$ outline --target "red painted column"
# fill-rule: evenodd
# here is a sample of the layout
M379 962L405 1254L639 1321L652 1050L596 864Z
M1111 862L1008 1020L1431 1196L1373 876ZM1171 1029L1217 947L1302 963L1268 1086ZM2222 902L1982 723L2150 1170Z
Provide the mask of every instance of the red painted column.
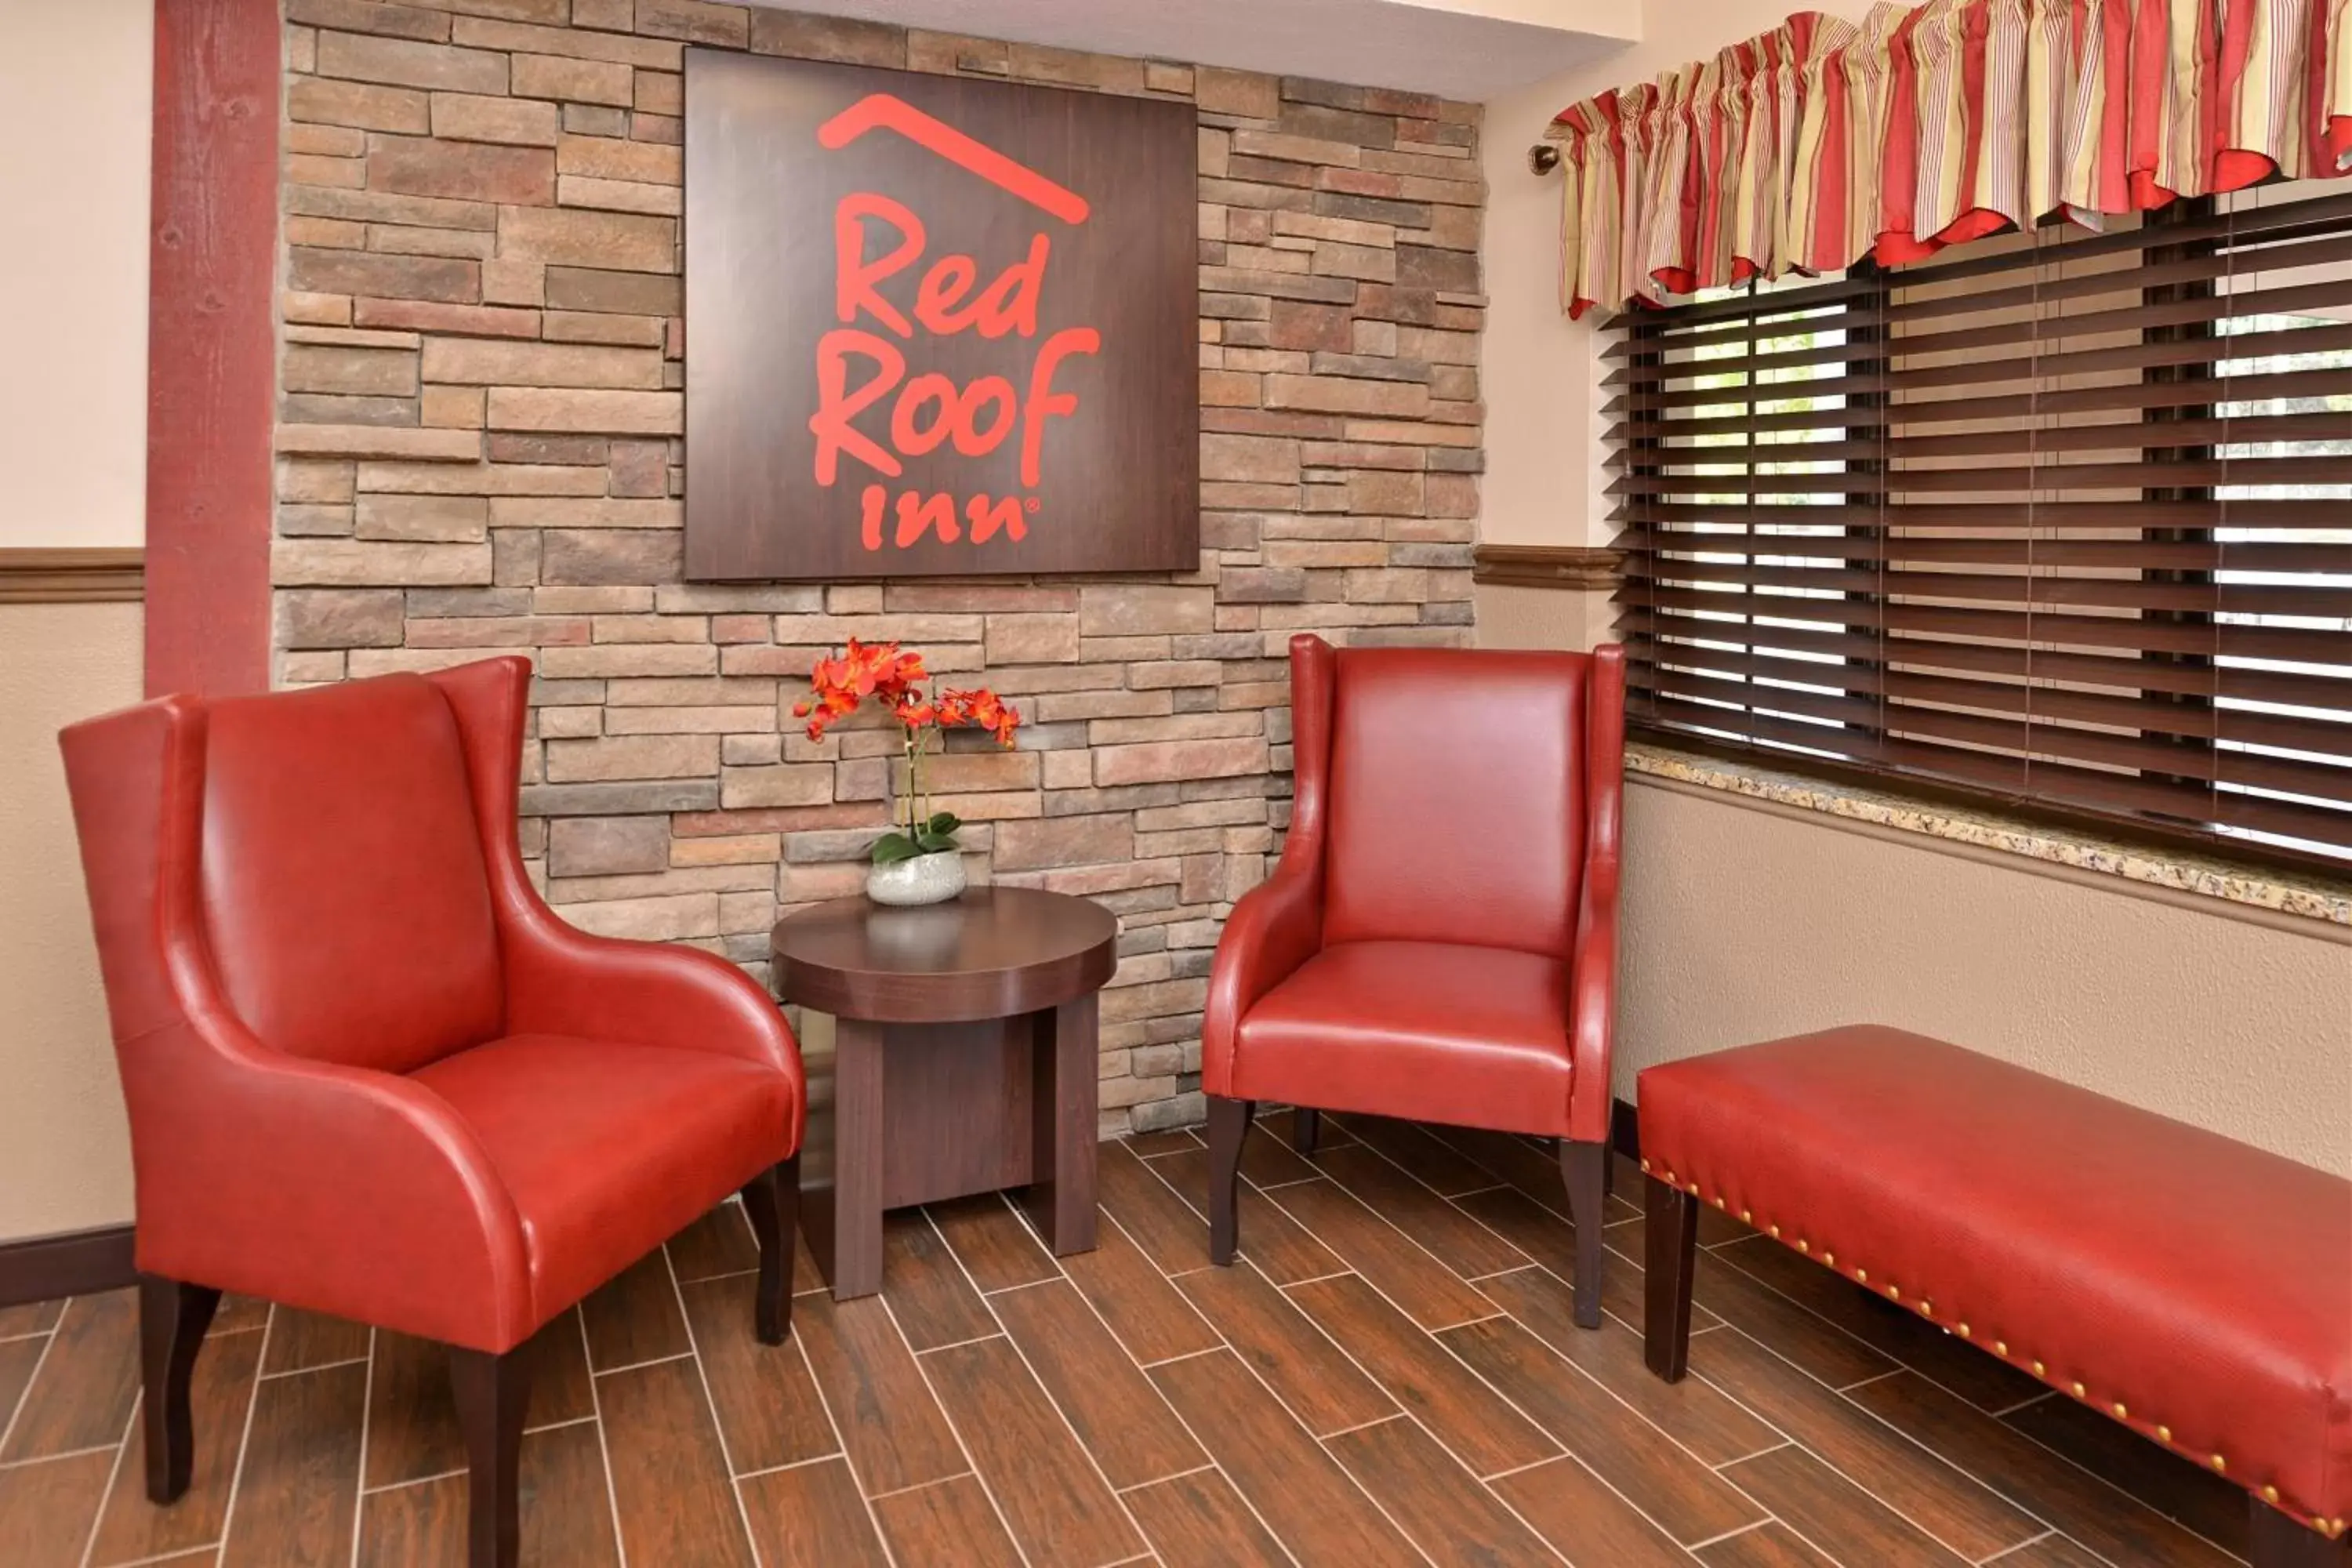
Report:
M276 0L155 0L146 521L145 688L150 695L179 690L219 694L266 689L269 669L275 258L280 35Z

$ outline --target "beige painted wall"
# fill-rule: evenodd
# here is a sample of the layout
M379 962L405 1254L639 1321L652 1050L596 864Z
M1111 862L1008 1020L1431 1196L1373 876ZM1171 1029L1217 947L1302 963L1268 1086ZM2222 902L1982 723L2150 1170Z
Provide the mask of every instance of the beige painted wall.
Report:
M9 495L0 505L0 546L134 546L142 542L152 0L6 0L0 4L0 209L8 213L9 242L0 247L0 335L16 365L39 365L41 373L0 378L0 471L9 475Z
M1711 797L1693 797L1637 779L1628 788L1617 1093L1631 1097L1633 1073L1648 1063L1849 1020L1874 1019L1933 1033L2330 1170L2352 1175L2352 948L2195 905L2159 902L2095 881L2072 880ZM1612 58L1488 104L1486 123L1489 319L1482 371L1488 416L1481 532L1487 542L1575 545L1608 542L1594 327L1565 322L1556 304L1559 181L1530 175L1524 153L1558 109L1608 86L1633 82L1780 23L1790 0L1645 0L1643 41ZM1483 587L1477 600L1480 642L1491 646L1588 646L1604 634L1607 609L1600 595ZM1822 8L1858 16L1860 0L1834 0Z
M1602 639L1611 624L1612 610L1606 594L1508 585L1482 585L1475 588L1476 641L1479 647L1501 648L1587 647Z
M1636 779L1628 789L1617 1093L1629 1097L1639 1068L1682 1056L1865 1018L1937 1036L2337 1173L2352 1176L2352 947L2325 938L2318 921L2288 931L2221 913L2218 902L2136 896L2096 882L1948 852L1923 839L1868 834Z
M0 210L9 214L9 242L0 248L0 334L16 363L40 370L0 380L0 468L10 479L0 510L0 548L136 546L144 540L145 369L152 0L0 0ZM132 1210L127 1137L54 731L64 723L138 700L142 675L142 611L136 605L0 605L0 1240L127 1221Z
M142 611L137 605L0 605L0 867L5 867L5 896L0 899L0 1240L126 1221L131 1208L127 1133L55 731L68 722L139 700L142 673Z

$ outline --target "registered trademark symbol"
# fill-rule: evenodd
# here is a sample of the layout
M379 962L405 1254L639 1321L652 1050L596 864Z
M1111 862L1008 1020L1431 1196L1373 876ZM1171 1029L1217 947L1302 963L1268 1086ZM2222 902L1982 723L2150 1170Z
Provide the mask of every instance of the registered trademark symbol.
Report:
M1038 497L1032 496L1024 498L1024 509L1027 512L1035 513L1040 510L1040 502Z

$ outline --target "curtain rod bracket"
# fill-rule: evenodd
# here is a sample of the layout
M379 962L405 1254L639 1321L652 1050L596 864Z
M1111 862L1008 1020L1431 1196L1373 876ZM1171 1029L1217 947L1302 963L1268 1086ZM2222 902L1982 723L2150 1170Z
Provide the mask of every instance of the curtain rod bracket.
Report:
M1529 147L1528 156L1528 164L1532 172L1538 176L1549 174L1559 165L1561 155L1559 148L1555 144L1549 142L1538 142Z

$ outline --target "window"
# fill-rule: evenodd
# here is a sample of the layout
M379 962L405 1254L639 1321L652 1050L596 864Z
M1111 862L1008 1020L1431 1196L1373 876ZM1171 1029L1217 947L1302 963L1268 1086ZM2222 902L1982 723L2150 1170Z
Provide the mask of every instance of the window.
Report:
M2063 224L1984 240L1914 267L1734 293L1621 317L1610 344L1611 458L1626 568L1620 627L1629 651L1629 721L1656 737L1912 778L2026 806L2344 864L2352 858L2352 194L2315 184L2277 185L2172 207L2096 235Z

